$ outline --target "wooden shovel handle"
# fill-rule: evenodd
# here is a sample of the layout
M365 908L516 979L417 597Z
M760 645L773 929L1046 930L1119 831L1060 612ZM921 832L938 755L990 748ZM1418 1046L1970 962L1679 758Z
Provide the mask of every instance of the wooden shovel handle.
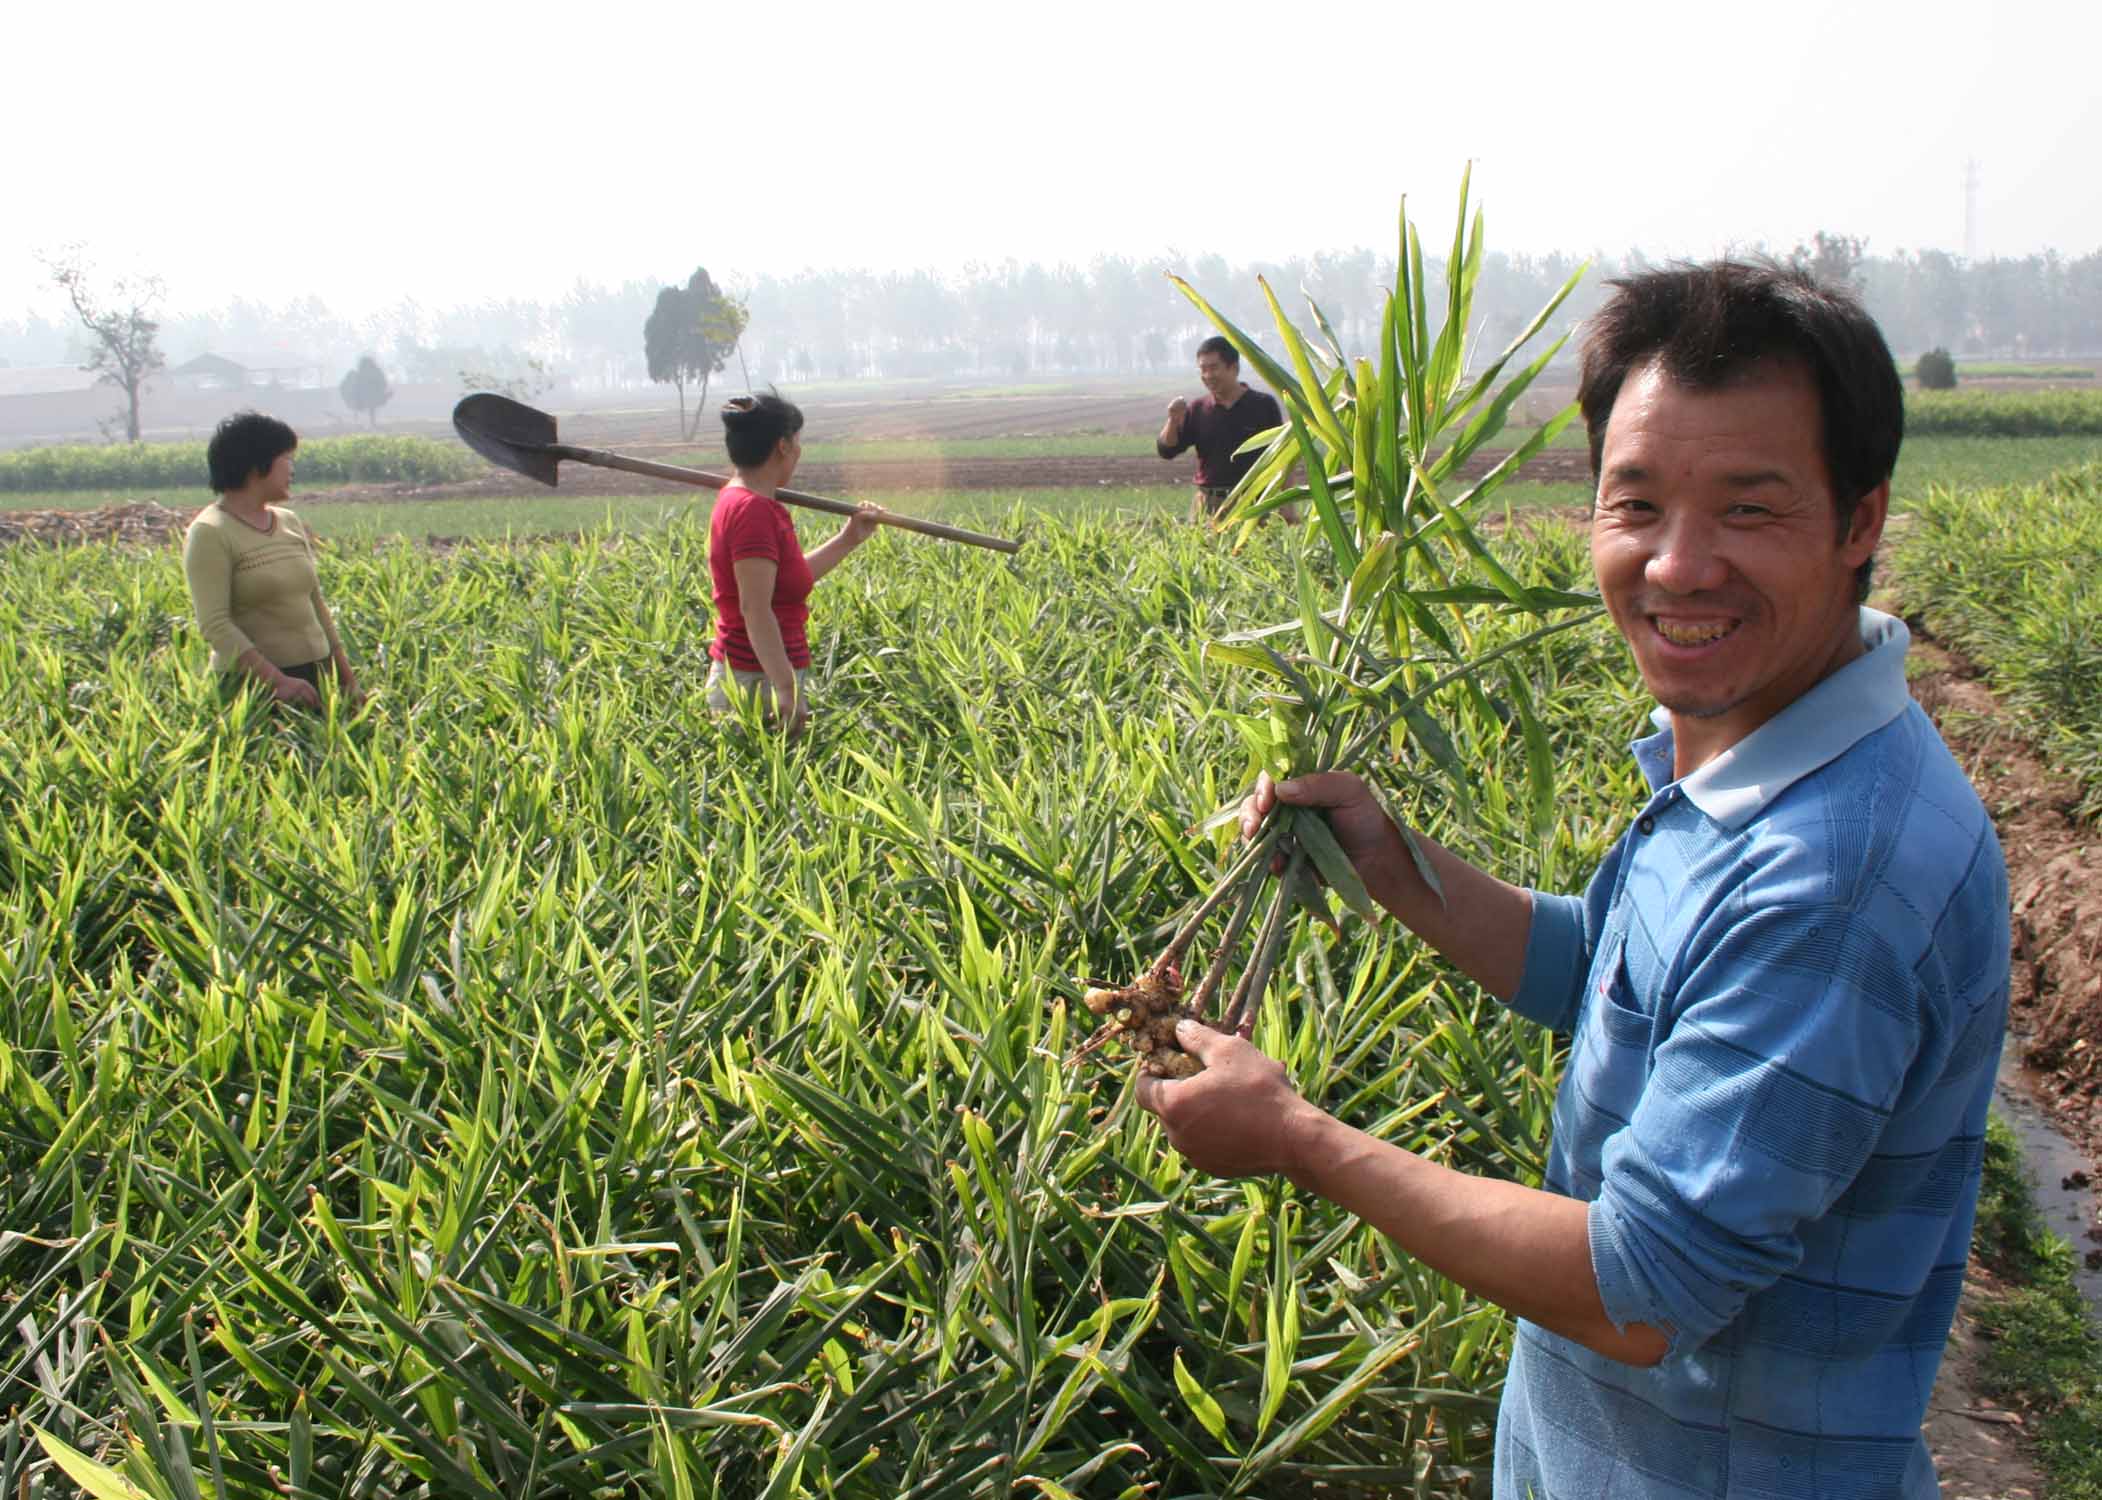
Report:
M718 490L734 482L731 477L697 469L633 458L609 451L557 444L545 450L562 459ZM1020 542L887 511L879 519L881 524L1011 554L1019 551ZM778 489L774 497L784 503L842 516L854 516L859 508L851 503L789 489Z

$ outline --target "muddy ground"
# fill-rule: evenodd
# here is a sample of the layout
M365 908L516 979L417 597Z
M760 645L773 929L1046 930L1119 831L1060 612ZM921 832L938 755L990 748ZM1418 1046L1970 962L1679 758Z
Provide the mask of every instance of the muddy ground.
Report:
M1996 820L2009 872L2014 944L2009 1046L2020 1061L2031 1093L2089 1159L2089 1176L2102 1183L2102 1074L2095 1056L2102 1039L2102 837L2076 818L2079 797L2071 781L2048 768L2017 734L1972 665L1930 640L1914 619L1915 695L1936 721ZM2045 1489L2028 1447L2026 1414L1997 1407L1981 1393L1986 1345L1975 1324L1976 1308L2001 1294L1999 1286L1974 1263L1925 1427L1948 1500L2039 1496ZM2102 1228L2094 1228L2076 1253L2102 1254Z
M2045 765L2015 731L1972 665L1927 639L1915 620L1915 654L1930 670L1914 673L1914 693L1936 720L1996 819L2009 870L2014 942L2011 1036L2035 1090L2061 1127L2094 1158L2102 1152L2102 967L2102 836L2078 820L2079 792L2071 780Z

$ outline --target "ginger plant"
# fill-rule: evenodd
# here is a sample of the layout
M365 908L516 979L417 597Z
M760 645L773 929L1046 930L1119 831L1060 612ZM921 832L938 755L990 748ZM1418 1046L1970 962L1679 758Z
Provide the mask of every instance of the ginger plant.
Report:
M1364 770L1378 754L1413 750L1445 776L1463 813L1470 801L1469 770L1431 707L1450 688L1480 712L1515 722L1525 740L1528 802L1536 832L1551 822L1554 790L1550 749L1522 669L1524 653L1597 614L1596 596L1522 582L1503 567L1471 518L1577 417L1574 404L1560 408L1478 475L1471 472L1569 338L1566 331L1521 365L1514 364L1581 280L1580 266L1504 350L1471 374L1466 340L1484 253L1482 213L1469 214L1466 176L1435 323L1420 238L1403 202L1395 288L1386 296L1379 345L1372 358L1348 356L1319 305L1307 298L1316 338L1306 337L1259 278L1285 357L1276 358L1178 276L1172 279L1278 395L1286 424L1252 440L1262 453L1219 518L1244 545L1264 518L1295 504L1307 513L1298 537L1296 618L1208 643L1205 658L1257 678L1256 707L1233 718L1250 753L1249 782L1261 771L1281 779L1320 769ZM1320 813L1281 807L1177 926L1166 947L1132 984L1090 988L1086 1008L1109 1019L1082 1047L1082 1053L1122 1039L1154 1076L1187 1077L1198 1068L1173 1042L1174 1021L1187 1015L1249 1035L1298 913L1333 923L1322 884L1362 917L1376 919L1375 905ZM1482 609L1523 617L1524 633L1492 645L1481 640ZM1200 977L1188 986L1184 962L1216 922ZM1237 818L1245 791L1198 825L1201 835ZM1435 892L1437 877L1411 840L1417 868Z

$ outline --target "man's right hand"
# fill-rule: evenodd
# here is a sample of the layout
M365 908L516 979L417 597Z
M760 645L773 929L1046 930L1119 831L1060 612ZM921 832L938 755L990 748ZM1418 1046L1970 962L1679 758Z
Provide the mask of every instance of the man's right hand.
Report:
M1183 398L1175 398L1169 405L1167 412L1167 423L1179 431L1187 414L1188 408L1188 401Z
M280 672L271 685L273 695L276 701L301 707L318 709L320 705L319 694L314 686L287 673Z
M1408 856L1399 830L1363 780L1349 772L1317 772L1282 782L1275 782L1267 773L1260 773L1255 788L1242 807L1241 822L1243 838L1253 840L1278 803L1323 811L1339 845L1369 887L1376 889L1397 871Z

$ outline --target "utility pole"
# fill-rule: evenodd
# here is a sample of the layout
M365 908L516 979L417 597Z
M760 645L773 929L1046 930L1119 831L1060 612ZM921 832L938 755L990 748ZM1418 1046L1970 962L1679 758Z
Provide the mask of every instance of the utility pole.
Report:
M1964 178L1965 209L1964 214L1964 256L1967 263L1975 264L1978 259L1978 197L1980 174L1979 162L1973 159L1966 162Z

